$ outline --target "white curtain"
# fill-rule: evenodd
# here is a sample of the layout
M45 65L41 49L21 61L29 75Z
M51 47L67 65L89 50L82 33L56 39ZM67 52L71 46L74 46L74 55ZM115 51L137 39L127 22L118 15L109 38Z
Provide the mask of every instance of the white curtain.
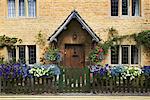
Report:
M134 54L134 58L132 59L134 59L133 63L136 64L138 64L138 53L137 50Z
M24 16L25 14L25 7L24 0L19 0L19 16Z
M36 0L28 0L28 11L29 15L28 13L29 17L35 17L36 15Z
M15 17L15 0L8 0L8 17Z
M135 9L134 13L135 11L134 16L139 16L139 0L135 0Z

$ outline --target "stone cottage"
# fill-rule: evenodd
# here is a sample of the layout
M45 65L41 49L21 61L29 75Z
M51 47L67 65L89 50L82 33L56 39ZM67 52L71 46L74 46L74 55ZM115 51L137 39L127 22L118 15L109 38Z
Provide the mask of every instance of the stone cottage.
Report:
M108 39L109 31L112 27L117 30L118 35L129 35L140 32L146 30L150 30L150 0L0 0L0 35L5 35L11 37L16 37L22 39L22 43L15 44L15 48L11 49L5 48L0 50L0 54L4 56L5 60L10 60L13 56L16 60L21 59L25 59L26 63L29 64L39 63L44 47L48 46L52 43L62 51L62 55L63 59L62 64L65 66L69 66L73 67L80 66L85 66L88 62L88 54L92 47L97 43L105 41ZM132 39L124 39L117 49L117 54L113 54L113 51L110 49L106 59L104 63L107 63L113 65L117 64L138 65L150 65L150 56L149 52L145 52L142 46L138 47L135 46L136 42ZM45 36L46 44L42 47L36 43L36 36L40 33Z

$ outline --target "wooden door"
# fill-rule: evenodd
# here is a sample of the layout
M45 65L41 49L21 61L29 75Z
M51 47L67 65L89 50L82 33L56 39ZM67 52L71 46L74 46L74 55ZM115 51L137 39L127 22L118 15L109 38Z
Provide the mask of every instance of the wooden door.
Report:
M84 59L85 61L84 56L84 46L79 44L66 44L65 47L64 63L64 65L67 67L75 67L73 68L78 67L78 68L81 67L81 68L84 67L84 61L85 63Z

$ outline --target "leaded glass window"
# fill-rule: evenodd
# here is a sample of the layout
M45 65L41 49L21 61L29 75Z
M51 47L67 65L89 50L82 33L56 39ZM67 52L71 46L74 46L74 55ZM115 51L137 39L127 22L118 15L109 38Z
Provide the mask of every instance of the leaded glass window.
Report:
M128 46L122 46L122 64L129 64L129 50Z
M128 15L128 0L122 0L122 15Z
M25 46L19 46L19 60L21 63L25 63L25 56L26 58L25 53Z
M19 0L19 16L25 16L25 4L24 0Z
M29 47L28 45L29 55L29 64L32 64L36 63L36 46L34 45L30 45Z
M132 45L131 48L131 64L138 64L138 48L136 46Z
M139 0L132 0L132 16L139 16L139 8L140 4Z
M9 47L8 50L8 57L9 61L17 62L16 61L16 48L14 47Z
M15 5L15 0L8 0L8 17L15 17L16 13L14 12L16 12Z
M118 16L118 0L111 0L111 16Z
M36 0L28 0L28 13L29 17L35 17L36 15Z
M111 47L111 64L119 64L119 46L115 46L117 47Z

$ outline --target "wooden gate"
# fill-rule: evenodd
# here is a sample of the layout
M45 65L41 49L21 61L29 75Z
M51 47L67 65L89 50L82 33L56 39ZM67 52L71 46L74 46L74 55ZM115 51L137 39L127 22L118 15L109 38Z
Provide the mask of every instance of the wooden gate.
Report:
M73 92L73 93L80 92L90 92L90 86L91 88L90 84L89 69L86 67L82 67L84 68L63 68L62 71L63 72L60 76L59 84L58 86L59 92L66 92L64 93L70 92L68 93Z

